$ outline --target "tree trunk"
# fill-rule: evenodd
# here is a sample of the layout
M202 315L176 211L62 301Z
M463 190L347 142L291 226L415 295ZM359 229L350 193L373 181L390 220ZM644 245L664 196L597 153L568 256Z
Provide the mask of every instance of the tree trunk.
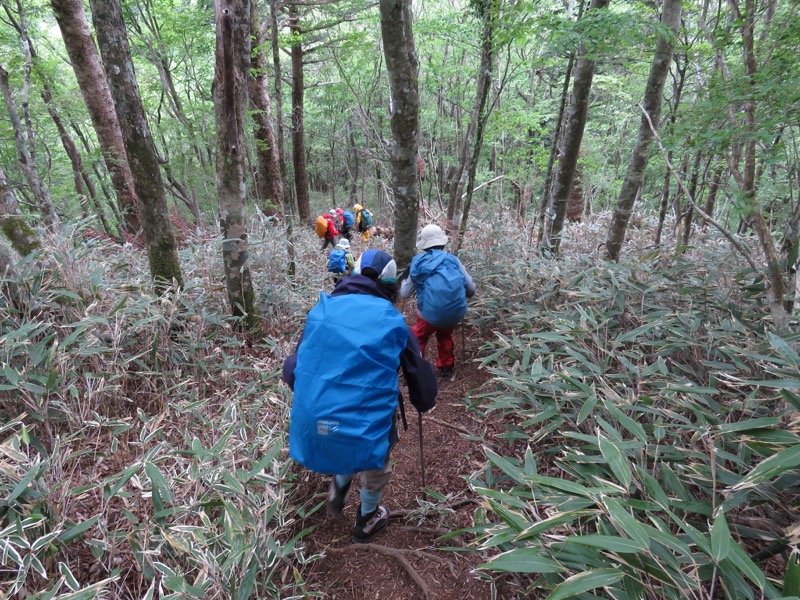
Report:
M554 213L552 224L546 227L542 242L545 246L552 243L556 251L560 244L560 236L564 221L569 193L576 167L586 122L591 88L595 65L595 61L590 57L586 48L582 47L579 51L573 84L573 89L558 167L553 181L552 198ZM587 13L591 17L592 11L606 9L610 0L592 0Z
M18 164L28 183L41 213L44 224L51 230L56 227L59 221L47 191L42 181L34 158L30 153L25 141L25 136L20 118L11 92L8 72L0 66L0 85L11 123L16 147Z
M416 159L418 148L419 118L418 61L413 34L411 0L380 0L381 29L384 53L391 92L391 127L393 138L390 153L392 172L392 187L395 198L395 235L394 242L395 258L400 269L409 265L416 251L415 244L418 219L419 198Z
M688 201L684 216L683 227L682 246L687 247L690 243L694 211L692 204ZM689 186L689 195L693 199L698 198L697 189L698 181L702 157L702 153L698 151L696 154Z
M258 173L256 180L256 194L262 210L267 215L274 216L283 214L283 181L281 175L278 150L273 124L272 110L267 77L267 63L264 47L266 41L259 16L257 0L251 3L250 29L254 46L252 70L253 75L249 79L249 93L250 101L253 106L253 119L256 125L254 135L256 142Z
M465 182L464 174L470 171L475 153L475 138L481 117L485 117L485 105L491 83L493 55L494 51L492 39L493 21L490 15L493 13L492 0L483 0L484 12L481 16L482 22L481 58L476 86L476 94L467 128L462 141L459 157L450 181L447 214L448 227L452 226L456 220L461 204L462 189ZM453 238L457 242L457 237L460 227L454 227ZM458 223L462 223L464 219L458 219Z
M183 279L177 254L175 238L170 224L158 157L140 97L119 0L91 0L92 12L101 55L105 66L110 90L118 120L121 126L125 148L134 182L135 192L141 206L142 225L147 249L150 272L158 288L165 289L174 281L182 288Z
M638 191L642 185L644 174L649 158L649 148L655 133L653 129L657 128L663 102L663 89L669 70L677 34L680 26L681 0L665 0L661 20L663 27L672 35L659 35L642 104L645 114L641 118L638 138L632 154L627 173L621 189L608 232L605 245L607 258L611 260L617 260L624 240L628 223Z
M130 167L127 161L122 133L102 64L90 32L82 0L50 0L65 46L99 142L100 148L116 194L118 207L123 216L122 228L130 234L137 234L141 228L141 219Z
M292 148L295 184L296 195L299 218L304 222L311 223L311 216L308 183L308 177L305 159L304 121L304 72L303 57L304 53L302 36L303 32L299 25L299 12L296 5L289 4L289 25L293 41L291 48L292 82Z
M480 74L478 78L478 88L476 92L476 101L471 119L475 122L474 126L475 130L472 153L467 164L467 190L459 225L453 237L453 253L457 255L465 234L471 204L477 165L482 146L485 127L489 113L486 103L491 87L492 74L495 54L494 34L495 20L500 0L483 0L479 9L482 22ZM460 201L460 197L456 197L456 202ZM454 199L451 194L450 200Z
M250 65L250 0L216 0L216 44L213 92L216 118L217 142L217 188L220 211L220 224L223 235L223 257L227 292L233 316L242 317L249 327L255 324L254 292L250 272L248 238L246 227L246 184L244 142L244 124Z
M705 202L704 211L707 215L713 217L717 194L722 182L722 178L724 167L720 166L716 171L713 176L708 195ZM708 224L704 219L703 222L703 228L705 229Z
M23 257L42 246L34 230L26 221L20 210L17 200L12 189L9 185L4 172L0 167L0 228L16 252Z
M755 9L755 0L745 0L745 11L742 15L736 0L730 0L729 3L740 26L745 74L751 84L747 89L744 105L744 133L745 139L743 172L736 178L744 198L747 218L759 238L767 263L767 298L776 332L781 336L789 333L788 317L784 305L785 285L778 255L772 235L764 219L755 195L756 147L757 141L756 128L756 103L755 94L758 90L756 84L757 66L754 45Z

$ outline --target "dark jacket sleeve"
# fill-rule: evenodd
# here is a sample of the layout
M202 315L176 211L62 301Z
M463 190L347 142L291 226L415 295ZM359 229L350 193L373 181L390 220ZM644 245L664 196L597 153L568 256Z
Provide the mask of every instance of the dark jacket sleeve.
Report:
M294 370L297 362L297 354L304 335L305 330L303 330L294 353L290 354L285 360L283 366L283 380L293 391L295 380Z
M408 389L410 402L420 412L425 412L435 407L438 390L438 381L433 366L422 357L418 341L413 333L409 331L407 344L401 356L401 366Z

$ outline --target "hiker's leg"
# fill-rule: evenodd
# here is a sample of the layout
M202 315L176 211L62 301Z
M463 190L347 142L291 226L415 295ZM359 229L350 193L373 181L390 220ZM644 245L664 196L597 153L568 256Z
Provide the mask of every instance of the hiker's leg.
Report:
M421 354L424 359L425 353L426 345L430 337L436 330L432 325L423 319L419 313L417 313L415 323L412 327L412 331L420 344Z
M361 490L360 494L361 502L361 506L360 511L361 515L367 515L374 511L380 503L383 490L391 478L393 467L391 459L392 450L399 440L399 435L397 429L396 416L393 416L392 425L390 432L390 447L384 462L383 468L379 469L361 472Z
M436 328L436 335L438 356L436 363L437 368L448 367L452 368L454 365L454 343L452 338L452 334L457 326L453 326L446 328Z
M348 483L352 480L353 474L335 474L335 480L337 487L341 488L345 488Z

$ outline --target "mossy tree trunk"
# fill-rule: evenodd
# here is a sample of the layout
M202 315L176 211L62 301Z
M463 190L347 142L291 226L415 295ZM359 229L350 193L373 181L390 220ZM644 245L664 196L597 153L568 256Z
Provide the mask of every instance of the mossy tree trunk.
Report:
M655 134L653 129L658 127L663 100L663 89L670 67L676 39L680 25L681 0L665 0L661 20L663 32L658 39L642 103L645 113L641 117L638 137L629 164L627 173L619 194L607 235L605 247L608 260L617 260L624 240L628 223L635 201L643 182L645 170L649 160L649 149Z
M392 187L395 198L395 235L394 242L395 258L400 269L409 265L416 251L415 244L418 219L419 196L416 159L418 149L419 117L418 62L413 33L413 18L410 0L380 0L381 33L391 92L391 127L393 140L389 151L392 170Z
M121 8L119 0L91 0L93 17L100 49L124 143L133 179L135 191L141 207L142 225L144 233L151 275L159 287L175 282L182 287L183 281L174 234L171 227L160 168L153 138L149 127L140 96Z
M216 118L217 146L217 190L220 213L220 224L223 236L223 259L227 292L233 316L244 318L248 325L253 325L255 316L254 295L250 270L246 213L245 144L243 127L248 91L250 56L250 0L216 0L216 44L213 92Z
M141 228L140 212L130 168L128 163L121 129L101 60L90 31L82 0L50 0L73 69L93 126L117 199L117 206L123 217L122 229L135 236Z
M9 185L4 171L0 167L0 228L14 250L21 256L25 256L42 245L35 231L26 221L20 210L16 197L12 189Z

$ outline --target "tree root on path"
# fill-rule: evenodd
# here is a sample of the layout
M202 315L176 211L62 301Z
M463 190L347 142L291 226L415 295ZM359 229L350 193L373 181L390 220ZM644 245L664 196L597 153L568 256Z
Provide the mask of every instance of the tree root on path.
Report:
M407 556L413 556L419 558L427 558L446 563L453 578L457 578L457 574L451 562L442 558L420 550L396 548L377 544L350 544L340 548L329 548L327 552L335 554L353 551L375 552L396 559L423 593L425 598L429 600L435 598L434 593L408 559Z
M478 438L479 436L471 432L465 428L459 425L453 424L447 421L442 420L432 416L426 416L425 420L450 428L460 433L474 438Z

